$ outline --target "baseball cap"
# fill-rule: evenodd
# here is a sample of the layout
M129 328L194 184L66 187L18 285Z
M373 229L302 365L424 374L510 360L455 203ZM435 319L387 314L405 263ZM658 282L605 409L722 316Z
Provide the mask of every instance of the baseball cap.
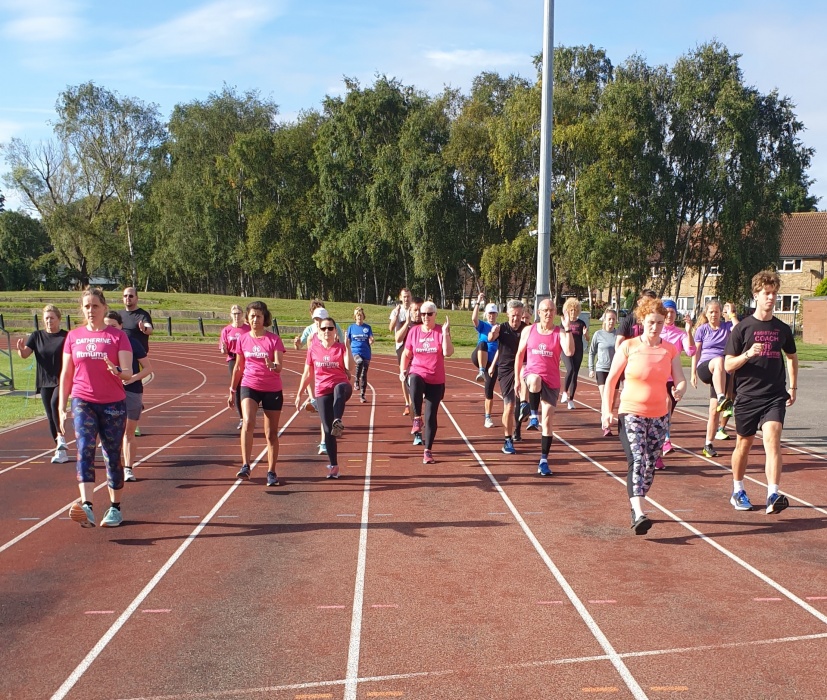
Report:
M675 301L670 299L667 299L662 301L663 305L666 309L671 309L675 311L677 311L677 306Z
M321 320L326 319L330 317L329 312L324 308L320 307L315 309L312 315L312 318Z
M496 304L494 303L489 303L485 308L485 313L498 313L498 308Z

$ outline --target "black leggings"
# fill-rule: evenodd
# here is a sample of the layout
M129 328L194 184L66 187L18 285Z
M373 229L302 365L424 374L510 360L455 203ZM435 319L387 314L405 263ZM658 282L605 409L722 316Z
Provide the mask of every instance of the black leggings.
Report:
M337 439L331 434L332 424L335 419L341 419L344 413L346 401L351 398L353 391L350 383L338 383L331 394L316 395L316 404L324 433L327 452L331 466L338 466Z
M578 375L584 356L582 350L569 357L563 354L563 360L566 371L566 375L564 385L564 390L568 395L569 400L573 400L577 387Z
M489 400L493 400L498 374L498 370L496 365L494 369L493 376L489 375L488 371L495 356L488 354L486 366L483 368L485 372L484 379L484 397ZM488 344L484 341L480 341L472 353L471 359L475 367L479 368L478 355L478 351L483 350L487 351Z
M235 390L235 404L238 415L240 419L244 419L243 418L241 407L241 381ZM236 362L236 358L232 358L234 359L229 360L227 364L231 380L233 375Z
M354 358L356 366L355 376L360 388L361 396L365 396L368 380L368 372L370 363L370 359L366 359L360 356L355 356Z
M53 440L57 440L58 428L60 423L59 414L59 386L52 387L40 387L40 395L48 421L50 430Z
M414 374L409 374L409 380L410 392L414 408L414 416L420 416L424 418L423 435L424 449L431 450L437 431L437 414L440 402L443 400L445 392L445 384L428 384L421 376ZM424 417L422 413L423 398L425 403Z

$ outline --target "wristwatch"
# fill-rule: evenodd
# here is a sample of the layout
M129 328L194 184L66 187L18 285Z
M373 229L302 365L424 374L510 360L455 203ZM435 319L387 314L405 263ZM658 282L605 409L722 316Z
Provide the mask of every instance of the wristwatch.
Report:
M566 328L561 326L561 331L565 333L571 333L571 328Z
M118 374L121 374L123 371L121 367L120 366L116 366L115 368Z

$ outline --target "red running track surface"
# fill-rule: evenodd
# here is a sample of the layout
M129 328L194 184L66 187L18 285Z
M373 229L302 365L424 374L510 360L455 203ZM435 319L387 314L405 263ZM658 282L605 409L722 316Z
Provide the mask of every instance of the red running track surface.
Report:
M264 486L266 463L256 465L249 483L234 479L239 466L237 418L226 406L228 371L210 346L160 343L152 349L158 377L147 388L135 483L126 484L123 499L124 524L116 529L82 529L66 518L67 508L77 494L73 463L53 465L44 421L0 433L0 698L174 699L219 698L813 698L827 698L822 661L827 655L827 549L824 545L827 481L824 456L786 448L783 488L792 505L778 517L731 509L730 445L711 461L680 447L701 444L705 418L677 411L672 439L679 449L656 476L648 509L655 525L646 538L632 535L625 489L625 462L618 440L600 437L597 387L581 380L576 411L557 410L550 479L536 476L540 434L527 432L514 457L501 454L502 428L482 428L482 390L467 359L449 360L448 387L434 450L436 465L422 465L420 448L412 447L393 358L379 355L372 361L367 405L350 399L340 448L341 479L325 480L326 458L317 455L318 417L291 409L304 353L287 353L278 488ZM762 452L756 449L746 486L755 504L764 501ZM107 506L102 468L94 508L99 519ZM255 454L265 448L259 420Z

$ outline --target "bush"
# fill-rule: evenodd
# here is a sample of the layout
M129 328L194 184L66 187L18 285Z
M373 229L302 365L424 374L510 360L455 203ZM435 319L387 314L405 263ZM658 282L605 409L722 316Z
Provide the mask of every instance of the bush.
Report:
M814 292L814 296L827 296L827 277L821 281L817 286Z

